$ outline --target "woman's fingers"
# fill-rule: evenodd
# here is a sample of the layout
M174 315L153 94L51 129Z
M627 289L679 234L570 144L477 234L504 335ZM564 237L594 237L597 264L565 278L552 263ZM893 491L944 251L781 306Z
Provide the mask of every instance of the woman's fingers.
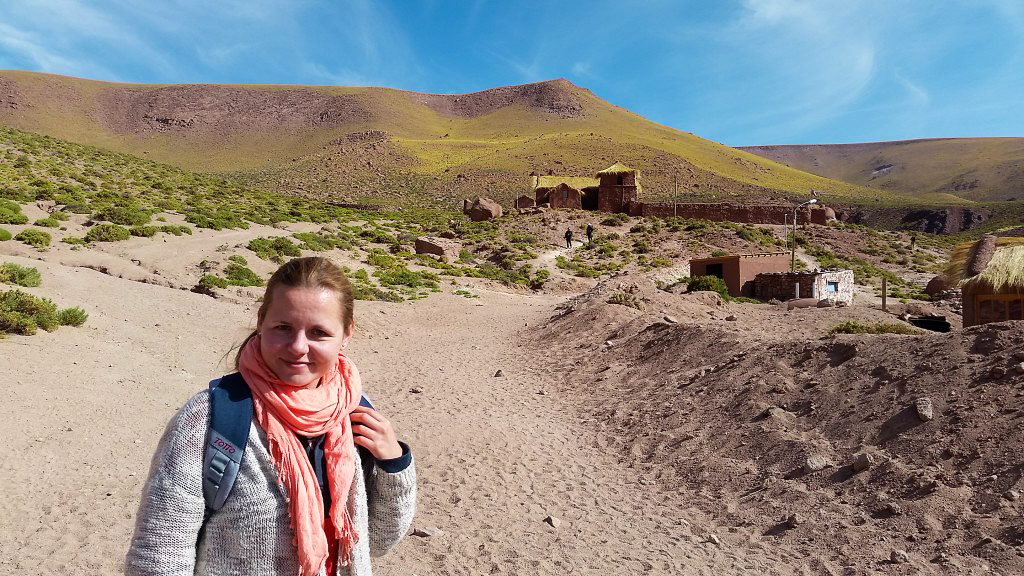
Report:
M402 449L398 443L396 435L389 421L374 410L366 407L360 406L350 414L355 443L366 448L378 459L387 459L396 458L402 455Z

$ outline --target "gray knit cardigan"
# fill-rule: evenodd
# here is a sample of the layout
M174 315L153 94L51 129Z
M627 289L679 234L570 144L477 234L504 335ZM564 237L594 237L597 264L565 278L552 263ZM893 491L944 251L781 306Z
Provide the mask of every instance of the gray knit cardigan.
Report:
M283 487L279 486L263 430L253 422L236 483L222 509L214 513L204 522L205 506L201 481L203 454L209 418L209 392L202 391L191 398L170 421L158 445L142 495L133 538L125 562L125 576L184 575L294 575L298 573L298 559ZM367 576L372 574L370 557L382 555L401 540L409 530L415 510L416 478L414 465L398 473L387 473L376 465L365 480L358 454L348 506L358 537L352 566L337 568L336 576Z

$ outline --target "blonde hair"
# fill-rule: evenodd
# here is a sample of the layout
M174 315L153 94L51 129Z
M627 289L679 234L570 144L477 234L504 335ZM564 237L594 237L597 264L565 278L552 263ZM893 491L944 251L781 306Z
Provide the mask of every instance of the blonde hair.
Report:
M276 288L280 286L303 288L316 288L329 289L338 295L341 304L342 324L347 333L354 325L354 299L351 283L339 267L326 258L315 256L292 259L280 267L271 277L267 284L262 302L257 313L257 327L261 326L271 305ZM258 334L258 330L253 330L240 345L235 358L235 369L238 369L242 351L253 337Z

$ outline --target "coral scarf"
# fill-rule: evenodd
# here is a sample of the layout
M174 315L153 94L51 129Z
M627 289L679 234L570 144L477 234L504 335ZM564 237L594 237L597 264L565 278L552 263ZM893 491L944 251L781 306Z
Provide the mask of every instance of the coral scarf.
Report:
M268 448L278 473L278 480L286 490L289 511L298 551L300 576L316 575L329 559L329 538L338 543L338 565L349 565L357 538L347 507L348 497L355 471L355 446L353 442L350 414L358 404L361 394L361 382L355 364L339 353L339 363L325 373L318 387L311 389L296 387L282 383L264 361L260 352L260 335L250 338L242 352L239 369L252 392L255 415L268 440ZM324 503L311 463L296 434L308 437L315 437L326 433L324 447L327 463L327 477L332 502L330 521L325 521Z

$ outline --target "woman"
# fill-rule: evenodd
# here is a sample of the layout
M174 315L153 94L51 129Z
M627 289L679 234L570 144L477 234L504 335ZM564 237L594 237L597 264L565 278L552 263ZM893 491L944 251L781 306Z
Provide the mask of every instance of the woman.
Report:
M251 391L253 410L251 429L234 486L222 508L212 512L205 507L202 482L204 449L209 421L210 394L207 390L194 395L169 423L159 443L143 493L131 546L126 559L126 575L177 574L229 575L371 575L370 555L381 555L397 543L409 529L415 509L415 472L408 446L397 441L392 425L372 408L360 406L361 384L356 366L342 353L354 330L352 288L342 271L323 257L297 258L282 266L270 279L257 316L257 328L240 347L235 365Z

